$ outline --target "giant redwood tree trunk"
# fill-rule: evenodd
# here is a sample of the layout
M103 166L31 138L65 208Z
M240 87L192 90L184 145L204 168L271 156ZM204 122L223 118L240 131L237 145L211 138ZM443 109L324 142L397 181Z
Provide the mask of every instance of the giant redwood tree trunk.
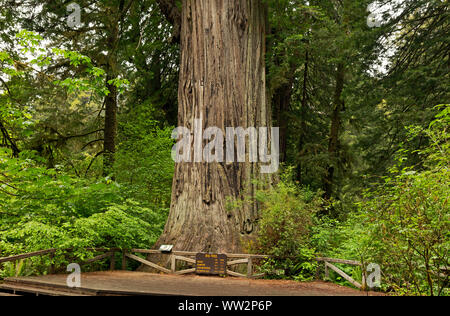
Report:
M226 127L271 127L271 113L266 101L265 80L265 52L266 8L261 0L183 0L181 19L181 57L179 87L179 125L194 131L194 119L203 119L203 130L209 127L217 127L225 132ZM228 198L241 199L244 191L252 195L255 189L250 179L261 177L258 163L252 163L248 162L243 163L213 163L197 162L176 164L172 192L171 208L164 232L157 244L172 244L176 250L212 252L242 252L245 240L254 236L259 215L256 202L231 211L226 208ZM203 146L209 142L204 140Z

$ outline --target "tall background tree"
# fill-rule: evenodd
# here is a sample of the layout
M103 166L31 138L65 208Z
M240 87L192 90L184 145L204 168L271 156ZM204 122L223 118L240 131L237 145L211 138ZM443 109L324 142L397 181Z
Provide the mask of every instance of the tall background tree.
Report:
M119 110L123 113L132 111L146 102L150 102L154 112L158 112L157 118L164 124L168 122L174 123L176 116L176 96L173 92L173 78L177 73L177 48L170 44L170 34L168 30L160 27L166 23L157 10L154 1L78 1L81 25L67 23L74 13L69 10L68 4L63 1L27 1L5 1L4 11L19 25L4 32L4 38L13 38L13 29L22 28L37 32L49 41L48 45L80 52L90 58L95 66L103 70L106 74L104 83L108 91L106 95L100 98L79 95L80 98L87 98L88 102L83 102L77 112L83 111L87 104L98 109L98 114L83 113L84 122L76 121L73 114L56 119L50 114L42 114L48 118L44 123L53 138L59 139L61 127L55 126L56 121L66 129L67 121L77 125L75 134L85 135L90 132L95 138L82 139L96 157L103 157L103 175L114 175L113 167L119 140L117 135ZM42 70L48 77L63 79L72 77L76 71L66 60ZM137 78L130 86L129 94L120 93L119 86L124 78ZM46 141L43 135L39 135L41 143ZM33 7L37 10L25 10Z

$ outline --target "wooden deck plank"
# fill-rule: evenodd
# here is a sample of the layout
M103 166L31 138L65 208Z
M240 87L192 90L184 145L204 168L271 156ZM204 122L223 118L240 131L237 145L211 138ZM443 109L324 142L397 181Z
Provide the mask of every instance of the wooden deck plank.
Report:
M73 293L69 291L58 291L57 289L49 288L45 288L35 287L27 285L21 284L0 284L0 290L7 291L11 291L14 293L26 293L35 295L54 296L88 296L85 294L81 294ZM7 296L19 296L14 294L11 294ZM8 295L5 293L0 293L0 295L3 294Z
M69 289L66 285L67 274L34 277L14 278L7 279L5 283L21 286L44 288L56 291L72 291L88 295L145 295L160 296L164 295L191 296L323 296L348 295L352 296L367 295L367 293L325 282L313 282L305 283L281 280L252 280L240 278L232 278L208 277L192 275L182 276L176 275L154 274L140 272L118 271L83 273L81 279L81 289Z

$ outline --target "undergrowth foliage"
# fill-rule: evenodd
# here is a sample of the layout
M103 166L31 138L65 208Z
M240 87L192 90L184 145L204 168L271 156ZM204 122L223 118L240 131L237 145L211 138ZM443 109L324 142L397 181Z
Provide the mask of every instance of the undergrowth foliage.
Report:
M319 193L313 192L307 188L299 187L292 179L292 169L288 168L281 176L280 182L273 188L257 191L256 198L260 204L261 216L259 223L258 237L255 243L250 245L251 251L266 254L273 257L262 266L262 270L272 277L292 277L299 280L311 279L315 270L314 251L310 242L310 236L315 214L320 210L322 202Z
M448 294L448 275L441 268L449 266L449 259L450 209L449 202L450 182L450 159L449 140L450 106L440 106L441 111L429 128L424 130L414 127L409 127L411 139L422 136L429 140L429 146L416 154L423 156L425 162L424 166L403 167L407 161L409 150L399 150L397 157L398 164L391 169L391 173L379 187L366 195L366 200L360 204L359 218L366 228L368 237L365 244L359 244L365 249L364 256L365 261L376 262L382 266L385 288L409 294L422 294L435 295Z
M80 262L93 254L84 250L89 247L121 248L126 249L138 247L147 248L154 243L161 232L167 215L167 209L152 209L126 197L122 192L127 192L123 186L108 179L90 180L71 177L64 173L41 165L39 157L31 152L24 152L17 158L12 158L10 150L1 149L0 154L0 223L0 257L52 248L63 249L72 248L75 262ZM2 273L9 274L14 270L14 274L21 273L25 270L27 274L45 272L44 265L37 259L33 259L25 265L19 263L21 268L17 271L7 264ZM56 256L56 265L66 263L64 257Z
M444 105L439 107L441 111L426 130L412 126L408 128L411 139L419 137L425 137L429 144L425 149L415 153L421 156L424 164L412 166L407 162L412 153L402 147L397 153L397 164L390 169L390 174L383 178L382 182L374 184L374 189L367 190L362 200L355 205L357 209L345 218L335 219L320 215L319 211L325 206L319 193L315 193L293 182L290 168L281 178L280 182L273 188L258 191L257 196L261 211L260 227L256 242L249 245L250 251L272 255L271 259L266 261L260 268L271 277L287 277L299 280L311 280L316 267L315 256L324 256L357 260L361 262L364 267L371 263L380 264L382 275L382 290L402 295L448 295L448 274L442 269L449 266L449 249L450 215L449 198L450 186L449 159L450 155L449 146L450 106ZM359 267L338 264L339 268L361 283L363 270ZM333 271L330 276L332 280L345 285L350 285Z
M442 268L449 266L449 249L450 216L449 197L450 188L449 157L449 138L450 106L442 105L440 113L426 130L413 126L408 128L411 139L422 137L428 140L429 146L416 153L426 162L422 165L413 165L407 164L412 151L402 148L397 153L397 164L390 169L390 174L384 178L382 182L375 183L372 190L367 190L365 196L357 205L357 211L349 215L346 220L340 221L323 218L314 226L313 243L321 254L326 256L358 260L364 264L375 263L381 265L382 279L381 289L399 295L448 295L448 276ZM340 267L348 274L360 281L362 271L358 268L344 266ZM331 279L347 284L333 274Z

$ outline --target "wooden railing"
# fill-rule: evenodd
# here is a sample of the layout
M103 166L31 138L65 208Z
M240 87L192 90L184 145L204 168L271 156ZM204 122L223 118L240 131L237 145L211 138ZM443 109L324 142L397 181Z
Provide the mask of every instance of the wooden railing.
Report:
M170 253L165 253L158 250L132 249L125 253L125 257L135 260L143 264L165 273L181 275L191 273L195 273L196 269L192 268L177 271L177 261L183 261L195 266L196 262L194 258L197 254L197 252L181 251L173 251ZM246 275L233 271L227 268L227 272L228 275L239 277L256 278L261 277L265 274L254 274L253 263L254 259L264 259L269 258L269 256L263 255L241 254L234 254L226 253L227 258L236 259L236 260L226 262L228 267L236 265L243 264L247 265L247 271ZM130 253L153 254L159 255L164 254L170 256L171 268L170 270L161 266L132 254Z
M49 254L54 254L56 251L56 249L50 249L46 250L39 251L23 254L22 254L9 257L0 258L0 264L7 262L11 262L20 260L33 257L42 256Z
M194 258L198 252L178 251L167 253L157 250L136 249L124 250L117 248L105 249L107 248L88 248L87 251L98 252L104 252L104 253L84 261L79 265L84 265L91 264L100 260L110 258L110 270L115 270L116 253L122 253L122 262L121 266L122 270L126 270L127 262L127 258L133 260L167 274L175 274L179 275L191 273L196 273L195 264L196 262ZM270 257L263 255L241 254L226 254L228 258L236 259L227 262L227 272L230 276L253 278L261 277L265 274L254 274L253 263L254 259L264 259ZM29 258L50 255L51 260L58 250L56 249L49 249L40 251L8 257L0 258L0 265L6 262L13 262ZM169 269L150 261L135 255L135 253L148 255L152 254L159 255L166 255L170 256L171 268ZM241 264L247 265L247 271L246 275L228 269L229 267ZM177 261L183 261L195 267L177 271ZM48 273L55 273L54 263L52 262ZM62 253L70 253L74 249L62 249Z
M93 263L103 259L109 258L111 271L115 270L116 257L116 253L122 253L122 260L121 269L126 271L127 265L127 259L133 260L164 273L180 275L192 273L196 271L195 265L197 252L181 251L174 251L166 253L159 250L133 249L125 250L117 248L88 248L87 251L98 252L103 252L103 253L90 259L84 261L79 265L85 265ZM264 276L264 274L254 274L254 260L261 259L266 259L270 257L266 255L240 254L235 254L227 253L226 256L232 260L227 262L227 274L235 277L256 278ZM366 289L364 270L362 274L362 285L333 264L333 263L364 267L357 261L331 258L319 257L315 260L324 263L325 271L325 278L329 278L329 270L331 269L357 288L362 289ZM13 262L29 258L48 255L52 258L57 253L58 249L50 249L24 254L22 254L4 258L0 258L0 264L7 262ZM170 269L140 257L134 254L157 255L169 255ZM236 272L228 268L236 265L247 265L247 270L246 274ZM177 264L179 260L187 263L192 266L187 269L177 271ZM48 272L53 274L55 270L53 261ZM59 251L70 253L74 249L64 249ZM448 268L441 270L447 270L443 273L448 273ZM317 280L319 276L317 273Z
M315 259L319 262L324 262L325 272L325 278L329 280L329 269L333 270L335 272L357 288L362 289L366 289L364 270L362 273L362 284L361 284L348 275L340 269L331 263L345 264L347 265L358 266L363 267L362 263L361 263L357 261L340 259L321 257L319 257ZM318 274L317 277L318 279Z
M44 256L49 255L51 261L49 269L49 273L52 274L55 272L55 268L53 260L54 257L57 252L60 251L64 253L69 253L73 251L73 249L46 249L48 250L43 250L29 253L0 258L0 268L3 263L10 262L14 262L25 259L36 257L40 257ZM99 255L87 260L83 261L80 265L85 265L93 263L106 258L110 258L110 269L113 270L115 269L115 253L121 249L90 248L87 248L86 251L97 252L104 252L104 254Z

